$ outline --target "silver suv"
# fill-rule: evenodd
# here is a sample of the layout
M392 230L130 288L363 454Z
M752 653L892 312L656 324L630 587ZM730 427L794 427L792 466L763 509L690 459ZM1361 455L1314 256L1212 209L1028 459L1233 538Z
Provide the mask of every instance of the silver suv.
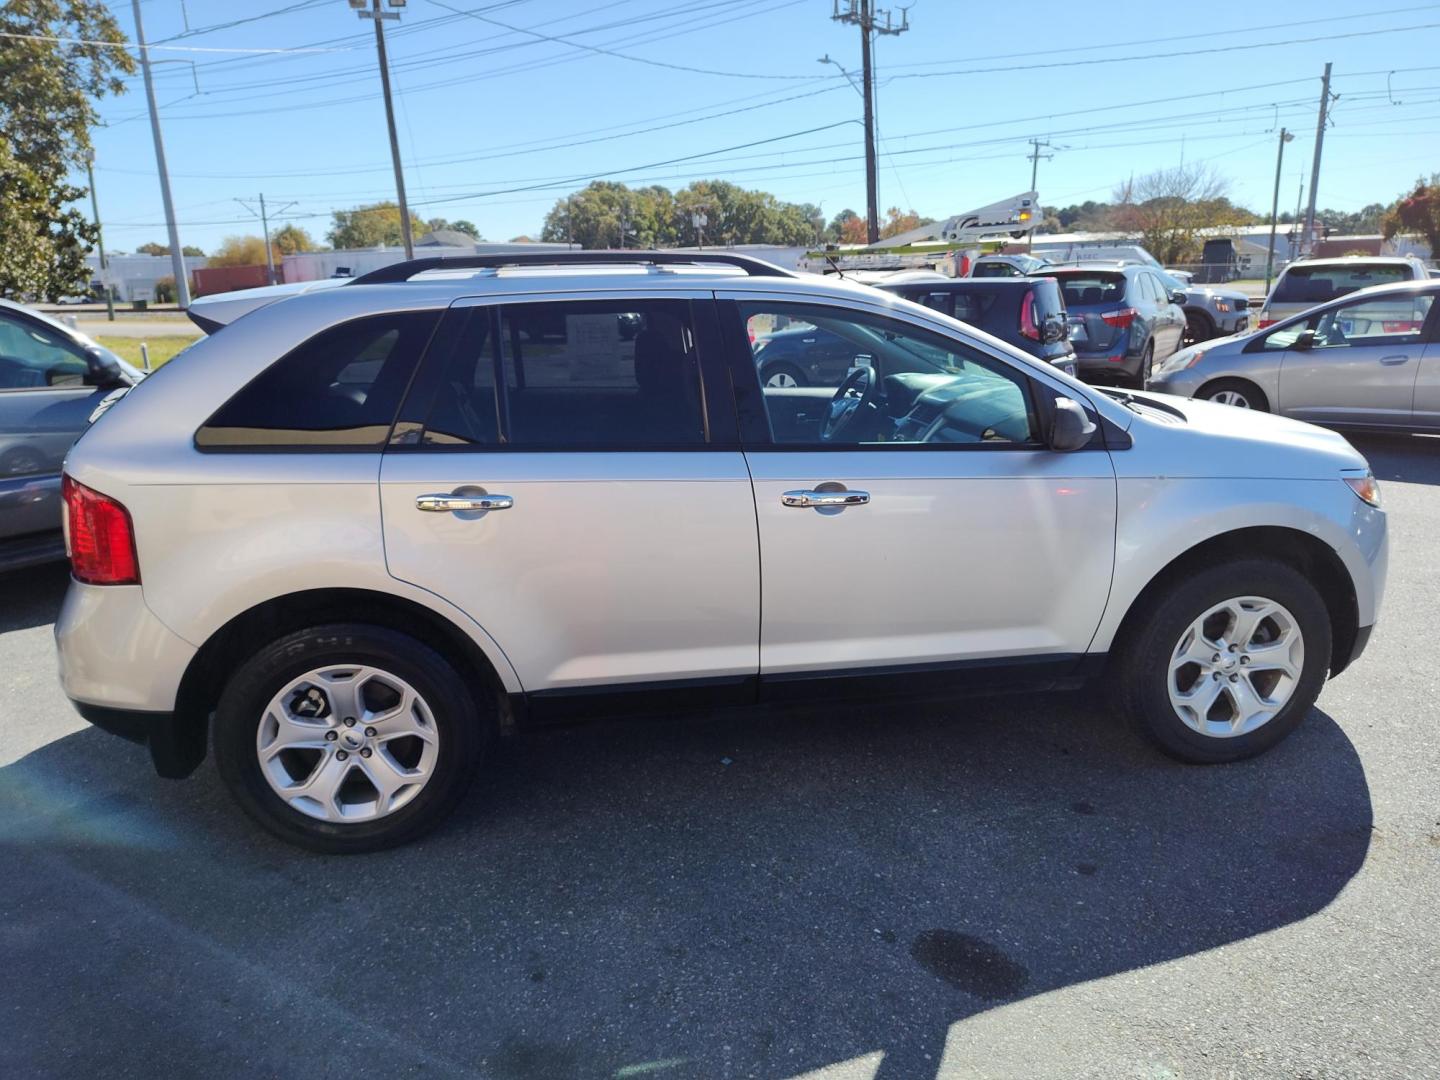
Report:
M1299 724L1327 679L1359 655L1375 621L1386 568L1386 522L1367 463L1338 435L1284 418L1143 394L1106 394L935 311L857 284L792 273L740 256L626 252L417 260L255 308L143 382L93 426L68 457L64 486L74 578L56 629L64 690L92 723L145 742L162 776L187 776L212 745L219 773L244 811L281 838L324 852L367 850L412 838L448 814L495 736L560 716L709 703L1100 683L1122 712L1166 752L1190 762L1228 761L1265 751ZM779 330L809 326L850 343L834 385L762 387L751 343Z

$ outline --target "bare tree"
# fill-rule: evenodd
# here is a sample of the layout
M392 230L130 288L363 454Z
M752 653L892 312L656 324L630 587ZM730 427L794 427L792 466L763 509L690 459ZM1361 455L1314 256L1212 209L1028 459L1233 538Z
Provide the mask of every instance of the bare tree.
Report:
M1114 228L1137 234L1146 249L1166 265L1198 260L1200 245L1196 235L1203 229L1235 222L1236 209L1225 195L1229 183L1202 163L1161 170L1128 181L1115 189L1113 213Z

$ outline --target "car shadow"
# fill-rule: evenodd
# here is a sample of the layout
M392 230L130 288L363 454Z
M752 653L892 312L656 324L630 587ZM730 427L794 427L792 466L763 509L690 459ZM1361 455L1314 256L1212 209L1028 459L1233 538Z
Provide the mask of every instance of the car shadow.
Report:
M1432 485L1440 484L1440 439L1424 435L1351 433L1346 436L1351 443L1368 461L1374 474L1379 480Z
M541 732L502 743L456 817L430 838L395 851L343 859L307 855L263 836L234 810L208 765L186 783L156 779L141 750L90 729L55 741L0 772L0 900L8 960L0 977L0 1006L12 1021L0 1064L9 1075L429 1075L557 1079L594 1076L789 1077L860 1058L839 1075L911 1080L936 1074L951 1024L1007 1002L1212 949L1293 923L1325 909L1364 863L1373 816L1364 770L1347 736L1323 710L1266 757L1221 768L1173 764L1112 723L1092 693L907 705L854 703L838 709L732 711Z
M69 562L60 562L40 566L0 573L0 634L50 624L57 618L69 579Z

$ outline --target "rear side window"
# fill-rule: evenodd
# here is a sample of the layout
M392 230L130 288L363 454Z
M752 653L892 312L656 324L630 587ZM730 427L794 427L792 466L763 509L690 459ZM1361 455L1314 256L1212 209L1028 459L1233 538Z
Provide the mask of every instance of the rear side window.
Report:
M405 389L439 316L438 311L392 313L353 320L320 332L270 366L227 402L196 434L196 445L202 449L237 450L372 450L384 445Z
M520 450L588 449L623 450L706 444L697 355L687 301L624 300L517 304L474 310L448 363L446 375L427 417L421 443L435 449L446 445L499 446Z
M1272 302L1318 304L1368 286L1409 281L1413 277L1408 267L1394 264L1362 264L1351 266L1340 265L1297 267L1288 269L1276 286L1272 298Z
M1058 276L1066 308L1116 304L1125 299L1125 277L1120 273L1072 273Z
M975 266L971 276L979 278L994 277L1010 277L1021 276L1022 271L1009 263L997 262L978 262Z

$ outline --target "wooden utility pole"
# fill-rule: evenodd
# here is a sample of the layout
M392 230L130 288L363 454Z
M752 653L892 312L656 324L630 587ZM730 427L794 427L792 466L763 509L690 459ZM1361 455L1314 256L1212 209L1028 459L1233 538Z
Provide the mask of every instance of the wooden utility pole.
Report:
M1332 63L1327 62L1324 69L1318 114L1317 129L1310 180L1309 196L1302 242L1308 245L1307 251L1314 251L1314 234L1318 187L1325 130L1327 126L1328 110L1331 99L1330 85Z
M902 23L895 25L891 11L875 9L873 0L846 0L842 11L842 0L834 0L832 19L838 22L860 26L862 40L863 122L865 135L867 243L879 241L878 190L872 49L874 34L899 35L909 29L907 8L901 8Z

